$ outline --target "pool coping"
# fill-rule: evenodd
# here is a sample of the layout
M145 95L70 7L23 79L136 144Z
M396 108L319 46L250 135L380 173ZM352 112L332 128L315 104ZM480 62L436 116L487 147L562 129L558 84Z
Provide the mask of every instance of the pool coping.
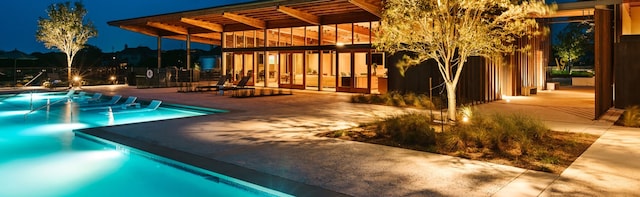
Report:
M132 138L104 130L102 126L95 128L90 128L73 130L74 134L76 132L114 142L153 154L180 162L230 177L255 184L266 188L296 196L320 197L333 196L350 196L345 194L323 188L320 187L298 182L278 176L266 173L229 163L205 157L195 154L162 146Z

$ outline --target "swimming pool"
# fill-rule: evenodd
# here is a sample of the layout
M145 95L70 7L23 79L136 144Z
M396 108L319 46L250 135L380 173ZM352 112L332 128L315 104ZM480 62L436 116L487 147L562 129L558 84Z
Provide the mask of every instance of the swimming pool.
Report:
M79 129L205 115L224 111L163 105L156 110L147 112L114 114L105 109L83 111L78 109L78 105L67 101L63 94L39 93L23 93L16 95L0 95L0 196L291 196L286 194L231 178L217 173L204 170L98 138L75 136L72 130ZM47 103L54 103L59 102L47 107Z

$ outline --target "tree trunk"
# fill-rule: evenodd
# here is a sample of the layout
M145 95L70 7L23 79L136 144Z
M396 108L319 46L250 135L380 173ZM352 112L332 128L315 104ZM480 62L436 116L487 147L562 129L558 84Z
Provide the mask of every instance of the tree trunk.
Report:
M455 89L456 89L455 85L452 83L448 82L446 83L445 83L447 91L448 103L448 116L449 120L454 121L456 121L456 93Z
M69 88L71 89L73 86L71 71L72 59L71 55L67 54L67 58L68 72L68 78Z

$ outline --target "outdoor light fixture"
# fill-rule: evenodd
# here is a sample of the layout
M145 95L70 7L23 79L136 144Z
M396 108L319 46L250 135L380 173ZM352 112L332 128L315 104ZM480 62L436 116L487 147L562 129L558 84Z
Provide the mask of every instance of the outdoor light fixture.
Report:
M116 77L115 76L111 76L110 79L112 81L116 80Z
M463 116L462 121L466 123L467 122L469 122L469 117L465 116Z
M76 81L76 82L81 80L81 77L79 76L74 76L73 80Z

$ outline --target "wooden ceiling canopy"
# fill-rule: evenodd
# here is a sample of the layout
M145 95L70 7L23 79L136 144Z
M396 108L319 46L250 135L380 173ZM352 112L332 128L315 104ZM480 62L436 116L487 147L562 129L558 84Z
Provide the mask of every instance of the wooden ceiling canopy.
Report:
M109 25L155 37L160 37L182 40L186 40L186 35L190 34L192 42L220 45L221 41L220 32L226 32L280 28L306 26L314 26L326 24L333 24L362 22L379 20L380 13L382 9L381 0L268 0L262 1L216 7L136 18L108 22Z

